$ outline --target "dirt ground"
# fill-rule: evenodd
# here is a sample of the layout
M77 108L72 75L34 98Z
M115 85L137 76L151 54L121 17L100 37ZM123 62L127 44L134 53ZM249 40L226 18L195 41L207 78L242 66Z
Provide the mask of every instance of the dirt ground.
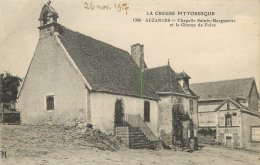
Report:
M90 144L86 143L82 143L82 141L68 134L76 134L75 132L59 131L58 128L52 129L52 132L47 128L36 129L35 127L10 125L0 125L1 137L1 148L7 151L7 158L0 158L1 165L16 165L14 164L23 165L54 165L58 164L71 165L73 164L78 165L97 165L101 164L114 165L123 165L127 164L140 165L156 164L165 165L169 164L174 165L214 165L227 165L231 164L238 165L260 165L260 153L238 150L234 150L218 147L206 146L198 150L191 153L182 151L162 150L157 151L149 150L133 150L125 148L122 148L118 151L113 152L106 150L101 150Z

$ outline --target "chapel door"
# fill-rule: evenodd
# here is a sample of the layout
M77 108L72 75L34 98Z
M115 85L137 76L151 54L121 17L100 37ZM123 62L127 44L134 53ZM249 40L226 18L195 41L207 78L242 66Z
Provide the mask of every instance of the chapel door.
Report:
M124 110L122 100L117 100L115 106L115 126L122 126L124 122Z

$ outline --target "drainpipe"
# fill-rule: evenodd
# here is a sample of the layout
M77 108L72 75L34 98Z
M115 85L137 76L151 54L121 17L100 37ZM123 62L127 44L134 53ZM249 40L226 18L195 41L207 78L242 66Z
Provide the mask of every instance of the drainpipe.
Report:
M242 132L243 128L242 130L242 123L243 125L242 121L243 123L242 116L243 118L242 114L243 115L241 110L239 108L239 118L240 116L239 120L240 119L239 123L240 129L240 135L239 133L240 137L239 139L240 141L240 148L243 148L243 141Z
M216 122L217 120L216 127L216 140L218 144L219 142L219 112L218 110L216 118L217 118Z

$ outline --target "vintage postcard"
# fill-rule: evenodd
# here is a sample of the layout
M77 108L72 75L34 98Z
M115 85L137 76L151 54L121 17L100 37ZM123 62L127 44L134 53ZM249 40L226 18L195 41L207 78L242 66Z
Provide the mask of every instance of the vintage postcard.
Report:
M43 165L66 164L87 165L111 164L126 165L130 164L143 165L157 164L196 165L242 165L246 164L255 165L260 164L260 26L260 0L254 0L183 0L65 0L1 0L0 6L0 164L9 164L26 165L30 164Z

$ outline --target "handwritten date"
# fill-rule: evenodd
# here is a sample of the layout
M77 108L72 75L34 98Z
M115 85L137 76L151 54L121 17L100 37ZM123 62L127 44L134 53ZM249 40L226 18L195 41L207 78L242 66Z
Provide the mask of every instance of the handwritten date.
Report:
M88 2L89 1L84 1L83 3L83 7L88 10L115 10L119 12L125 12L126 16L128 13L128 9L130 8L127 3L114 3L114 5L112 5L108 3L104 4L106 3L98 4L90 1Z

